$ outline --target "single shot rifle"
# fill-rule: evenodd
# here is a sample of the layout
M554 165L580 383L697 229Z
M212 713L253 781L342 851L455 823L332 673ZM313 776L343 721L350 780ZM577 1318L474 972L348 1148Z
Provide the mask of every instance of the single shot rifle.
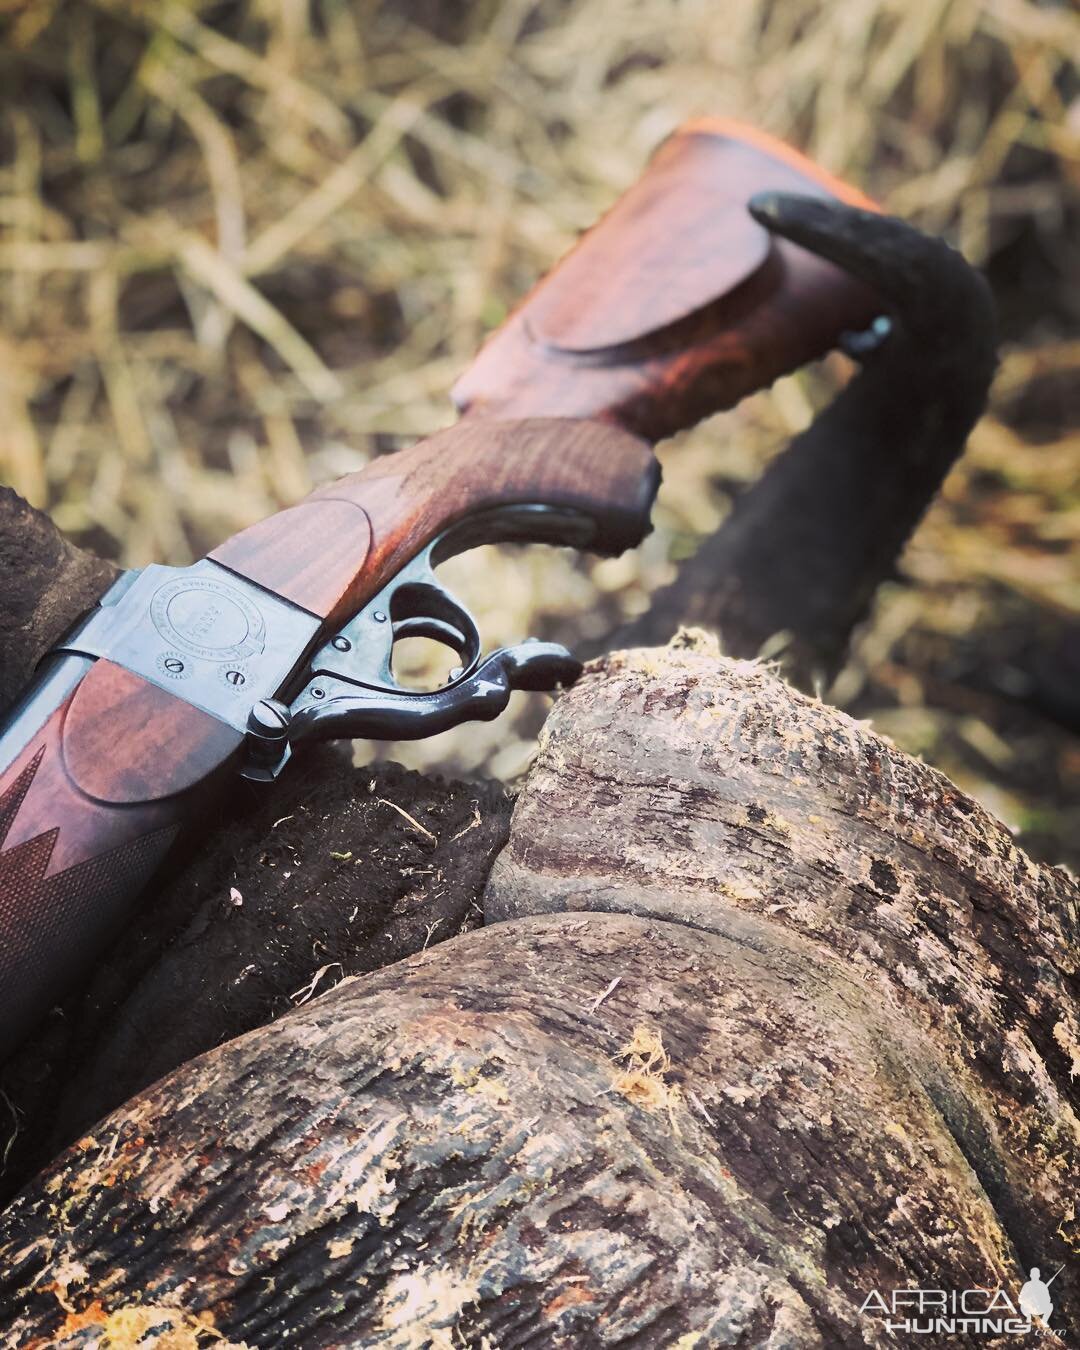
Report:
M882 306L859 272L858 224L881 220L865 199L776 142L728 123L698 122L669 138L639 181L494 335L453 393L464 416L458 425L367 466L234 536L189 568L150 566L123 575L49 656L0 727L0 1053L14 1046L102 948L187 821L236 776L268 783L285 768L294 747L325 737L422 738L467 720L497 717L514 689L552 689L575 679L579 663L561 646L531 641L483 657L473 618L434 578L439 561L485 541L538 540L616 555L645 536L660 474L649 444L733 403L866 327ZM401 689L393 677L393 642L420 634L454 649L459 667L448 685L429 693ZM813 207L802 241L816 249L837 232L847 240L835 265L784 238Z

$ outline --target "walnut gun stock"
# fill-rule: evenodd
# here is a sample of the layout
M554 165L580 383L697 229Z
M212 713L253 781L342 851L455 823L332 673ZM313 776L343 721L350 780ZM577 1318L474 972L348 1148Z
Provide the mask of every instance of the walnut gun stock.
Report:
M868 199L774 138L726 119L702 119L687 124L660 146L642 177L535 288L487 343L451 393L464 415L512 417L551 414L603 418L655 442L692 425L835 347L844 333L865 328L882 310L876 291L835 264L773 233L746 210L751 197L765 191L834 199L860 209L876 209Z

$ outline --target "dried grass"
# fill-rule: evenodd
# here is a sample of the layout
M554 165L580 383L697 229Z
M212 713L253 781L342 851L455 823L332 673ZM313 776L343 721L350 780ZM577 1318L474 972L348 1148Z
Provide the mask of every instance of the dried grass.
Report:
M1080 821L1069 802L1080 778L1077 744L1040 723L1016 727L993 701L949 702L957 648L971 630L997 633L1003 610L1073 621L1080 607L1077 561L1078 284L1067 268L1080 184L1080 15L1067 5L1023 0L750 0L558 0L442 5L430 1L258 0L222 5L199 0L1 0L7 23L0 200L0 473L77 538L130 564L188 561L230 533L373 455L453 420L446 393L490 327L636 175L657 141L687 115L735 114L788 137L925 227L948 232L976 262L993 259L1011 340L991 415L907 556L915 586L884 595L836 695L933 758L1066 857ZM658 532L635 558L583 565L552 550L489 552L451 564L452 580L474 604L490 644L536 632L580 639L635 610L728 507L728 488L756 475L766 454L809 417L822 383L801 375L667 449ZM507 720L404 748L398 758L511 775L526 763L537 710L530 704L513 729Z

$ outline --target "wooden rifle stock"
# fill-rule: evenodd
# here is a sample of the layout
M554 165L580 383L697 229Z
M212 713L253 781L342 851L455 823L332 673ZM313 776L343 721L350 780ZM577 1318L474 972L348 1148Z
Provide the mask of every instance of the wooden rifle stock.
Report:
M660 146L641 178L538 285L488 341L451 393L460 411L469 416L521 417L553 414L609 420L655 442L737 402L834 347L843 332L865 328L883 308L874 291L832 263L773 235L750 217L746 204L755 193L771 190L838 199L857 208L876 209L871 201L774 138L726 119L702 119L685 125Z

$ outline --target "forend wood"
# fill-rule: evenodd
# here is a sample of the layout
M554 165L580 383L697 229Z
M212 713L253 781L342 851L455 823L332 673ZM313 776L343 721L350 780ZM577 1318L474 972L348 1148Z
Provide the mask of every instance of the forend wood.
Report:
M106 661L98 661L75 691L56 708L13 762L0 769L0 1058L13 1047L117 929L133 898L148 881L188 816L192 815L241 739L230 728Z
M605 422L561 418L462 422L397 453L380 457L360 471L321 488L298 504L237 534L213 551L210 557L336 625L345 620L383 587L399 568L441 532L471 516L492 513L502 507L533 504L561 508L588 518L594 524L589 549L610 555L636 545L648 531L651 508L659 482L659 468L647 442ZM576 532L562 542L580 542Z
M468 416L534 416L557 408L566 415L604 418L655 441L684 428L826 352L844 330L866 326L882 308L874 292L836 266L768 232L747 213L747 203L757 192L773 190L831 197L865 209L876 209L870 200L776 139L726 119L700 119L684 126L660 146L642 177L533 291L489 341L452 391L456 405Z

